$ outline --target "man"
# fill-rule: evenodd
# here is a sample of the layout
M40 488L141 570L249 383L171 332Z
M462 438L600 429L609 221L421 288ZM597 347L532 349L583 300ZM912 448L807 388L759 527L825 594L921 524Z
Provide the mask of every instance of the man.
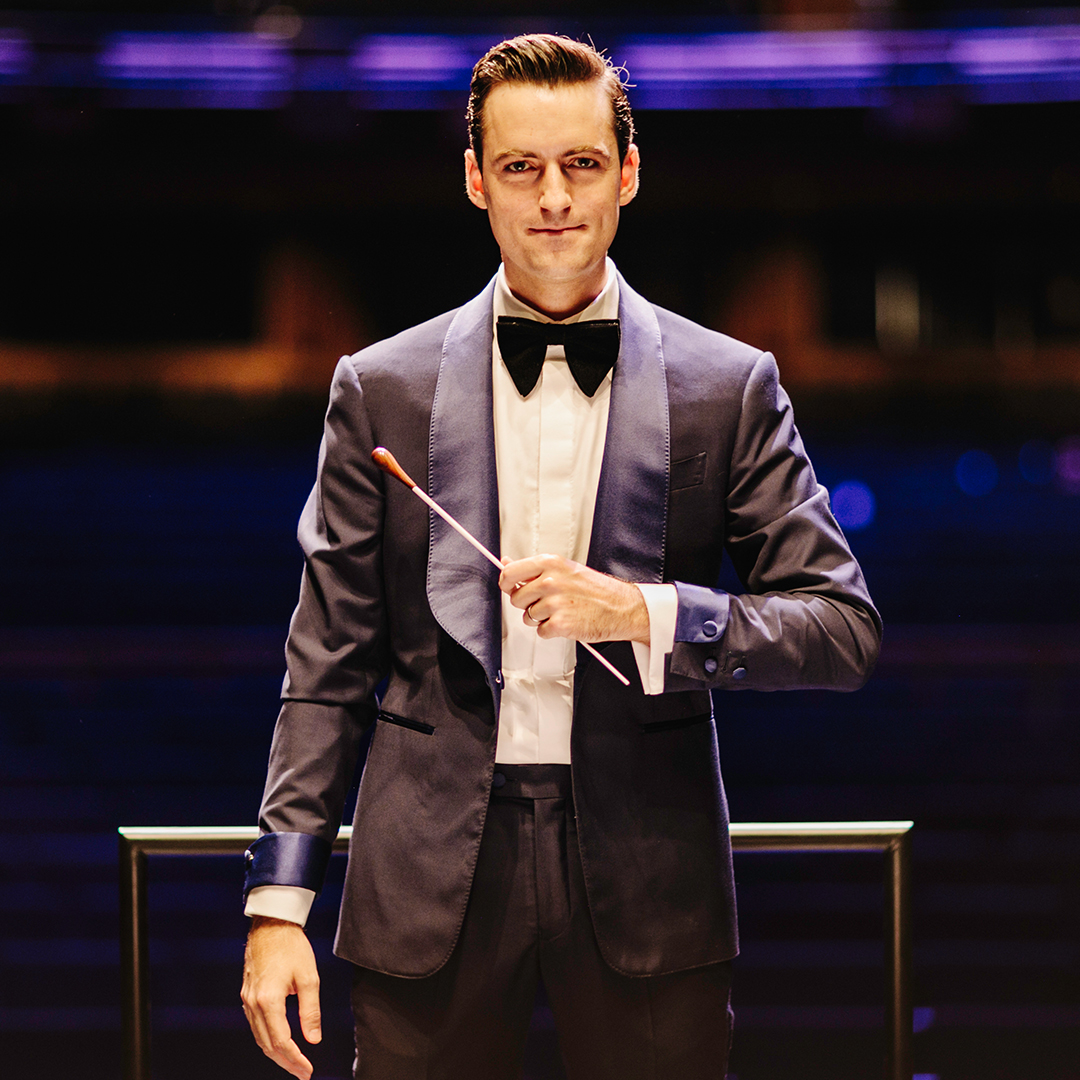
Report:
M637 192L639 156L622 83L590 46L537 34L497 45L473 70L466 195L488 215L503 261L484 293L461 308L342 360L332 390L317 482L299 524L307 565L287 647L288 669L261 816L263 835L250 850L247 911L253 916L242 997L255 1037L267 1055L298 1078L312 1072L289 1030L283 1001L297 993L303 1037L319 1041L318 973L301 925L325 869L364 729L377 722L359 793L336 951L354 964L358 1078L516 1078L538 979L545 983L569 1076L610 1079L723 1077L728 1052L730 960L738 952L728 830L710 689L858 688L875 663L881 624L796 433L772 357L649 305L621 279L606 256L620 213ZM369 455L384 443L414 480L504 561L501 575L403 485L379 472ZM748 591L736 597L714 587L726 548ZM593 642L630 681L625 688L575 642Z

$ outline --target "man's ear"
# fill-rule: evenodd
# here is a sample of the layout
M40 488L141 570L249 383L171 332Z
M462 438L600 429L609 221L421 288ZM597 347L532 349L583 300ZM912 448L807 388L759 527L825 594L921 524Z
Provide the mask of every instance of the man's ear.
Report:
M475 152L470 148L465 151L465 167L466 193L471 202L478 207L486 210L487 206L482 173Z
M639 186L639 179L640 157L638 149L632 142L629 146L621 168L619 199L619 206L625 206L636 196Z

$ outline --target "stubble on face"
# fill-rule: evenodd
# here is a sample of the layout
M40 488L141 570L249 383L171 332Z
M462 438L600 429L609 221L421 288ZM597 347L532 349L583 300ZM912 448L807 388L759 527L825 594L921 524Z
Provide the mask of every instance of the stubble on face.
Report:
M610 97L599 82L550 87L532 84L502 84L493 89L485 104L484 165L482 173L471 150L466 152L466 179L469 198L488 212L490 225L501 252L508 285L517 296L552 317L564 318L584 308L604 287L606 254L617 229L620 208L633 198L637 184L637 149L631 146L625 162L619 162Z

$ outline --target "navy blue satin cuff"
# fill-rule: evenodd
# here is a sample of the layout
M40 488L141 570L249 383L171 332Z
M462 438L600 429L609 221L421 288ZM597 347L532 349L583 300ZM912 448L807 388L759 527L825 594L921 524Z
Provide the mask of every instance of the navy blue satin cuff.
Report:
M678 611L674 641L699 644L715 644L722 638L727 626L729 615L730 595L722 590L679 582L674 582L678 595Z
M299 833L274 832L262 835L245 852L246 869L244 889L244 898L255 887L269 885L297 886L319 892L322 887L333 846L327 841L314 835Z

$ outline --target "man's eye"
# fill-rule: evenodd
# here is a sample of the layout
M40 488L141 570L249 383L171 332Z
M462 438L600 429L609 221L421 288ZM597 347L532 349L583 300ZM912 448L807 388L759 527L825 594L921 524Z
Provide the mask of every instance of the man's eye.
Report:
M525 161L512 161L506 167L507 172L522 173L529 170L530 166L529 163Z
M598 167L598 162L594 159L584 157L580 158L574 159L573 164L576 168L588 169Z

